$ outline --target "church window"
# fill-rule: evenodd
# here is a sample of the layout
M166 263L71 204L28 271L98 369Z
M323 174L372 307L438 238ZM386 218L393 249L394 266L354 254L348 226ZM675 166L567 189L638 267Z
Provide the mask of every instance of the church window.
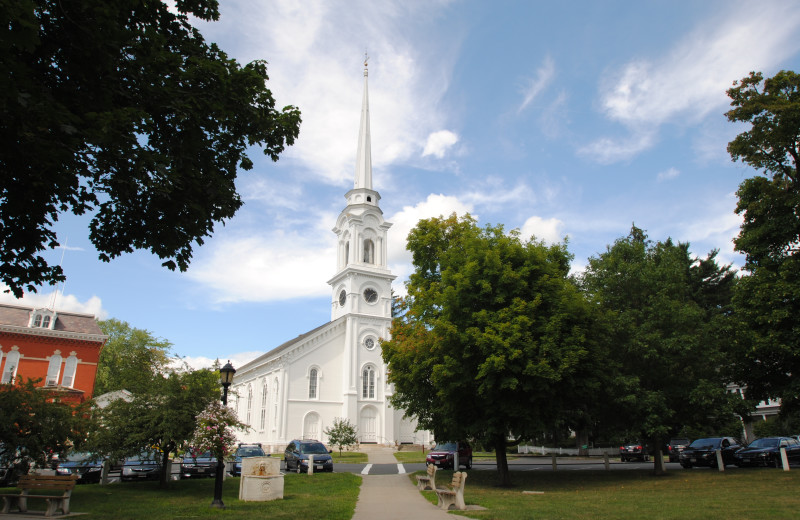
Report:
M339 295L339 302L340 306L344 306L346 302L347 294L345 290L343 289L342 289Z
M368 366L364 368L362 375L362 398L369 399L375 398L375 371L372 366Z
M248 392L246 414L246 418L245 422L248 426L251 425L251 415L253 395L252 386L248 385Z
M12 351L7 354L4 368L0 382L4 384L8 383L12 383L16 375L20 356L17 347L12 347Z
M78 359L73 351L65 361L64 372L62 379L62 385L66 387L74 387L76 370L78 362Z
M374 338L372 337L367 337L364 341L364 345L367 350L373 350L376 344Z
M350 245L348 241L345 245L344 254L344 264L348 266L349 260Z
M376 290L371 288L367 288L364 292L363 294L365 299L368 303L374 303L376 302L378 298L378 294Z
M59 376L61 367L62 359L61 355L59 350L56 350L54 354L50 359L48 369L45 385L48 386L54 386L58 384Z
M316 368L312 368L309 374L309 399L317 399L318 372Z
M263 383L262 392L262 397L260 417L260 429L264 431L266 424L266 417L268 398L268 383L266 378Z
M374 242L370 239L364 239L364 249L363 262L372 264L376 262L374 262Z

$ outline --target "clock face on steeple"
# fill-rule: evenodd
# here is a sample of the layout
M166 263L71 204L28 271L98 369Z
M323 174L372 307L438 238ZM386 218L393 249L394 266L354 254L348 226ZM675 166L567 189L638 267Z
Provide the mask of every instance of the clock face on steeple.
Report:
M340 293L339 296L339 304L342 306L344 306L346 301L346 292L343 288Z
M378 295L377 291L371 288L369 288L365 290L363 294L365 299L368 303L373 303L377 301Z

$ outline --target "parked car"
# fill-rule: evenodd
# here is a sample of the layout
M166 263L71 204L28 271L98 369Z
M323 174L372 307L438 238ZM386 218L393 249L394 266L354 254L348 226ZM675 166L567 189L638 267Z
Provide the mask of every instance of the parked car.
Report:
M434 465L443 469L448 468L452 469L454 467L456 451L458 454L459 467L464 465L466 469L471 469L473 460L473 456L472 449L466 441L450 442L439 442L434 447L426 456L426 465Z
M309 456L313 455L314 471L333 471L333 463L330 451L320 442L316 440L293 440L288 444L284 454L284 460L286 471L290 470L292 466L299 473L308 472Z
M768 437L754 440L745 448L739 451L735 455L735 464L738 466L753 466L782 467L782 461L779 448L784 447L789 463L796 462L800 462L800 443L795 438L789 437Z
M682 451L679 457L680 464L685 468L690 468L694 466L701 466L716 467L717 464L716 451L720 449L724 465L733 464L735 461L735 453L742 448L734 438L730 437L714 437L712 438L702 438L694 441Z
M180 474L181 478L205 477L215 477L218 463L218 459L209 452L198 452L190 449L182 458L180 468Z
M230 474L233 476L240 476L242 466L241 461L243 457L266 456L261 444L259 443L253 443L251 444L240 444L234 454L234 460L231 466Z
M644 461L649 461L649 453L646 444L641 442L634 442L632 443L625 444L619 448L620 457L622 462L635 460Z
M121 474L121 481L149 480L158 480L160 475L161 467L160 454L145 452L135 456L126 458L124 461Z
M690 445L690 440L685 438L675 438L670 440L667 446L667 451L669 462L679 462L680 454L686 447Z
M79 475L77 483L99 483L101 478L104 461L102 457L95 456L89 453L75 452L70 454L58 463L55 474L68 476L73 475Z

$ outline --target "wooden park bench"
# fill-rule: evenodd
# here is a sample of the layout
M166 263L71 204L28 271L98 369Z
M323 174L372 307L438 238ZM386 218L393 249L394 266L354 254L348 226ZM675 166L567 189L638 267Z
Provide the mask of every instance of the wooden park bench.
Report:
M467 474L463 472L454 472L451 484L451 489L436 489L438 500L437 506L442 509L447 510L452 509L465 510L466 506L463 495L465 482Z
M418 485L419 490L436 490L435 481L435 475L437 468L433 464L427 465L427 475L421 476L416 477Z
M78 475L63 476L47 475L22 475L17 485L21 492L15 493L0 494L3 500L2 514L9 514L13 508L22 513L28 512L27 503L29 499L44 499L48 505L44 516L53 517L59 509L63 515L70 514L69 504L72 491L75 487ZM50 492L47 494L30 494L31 491L42 492Z

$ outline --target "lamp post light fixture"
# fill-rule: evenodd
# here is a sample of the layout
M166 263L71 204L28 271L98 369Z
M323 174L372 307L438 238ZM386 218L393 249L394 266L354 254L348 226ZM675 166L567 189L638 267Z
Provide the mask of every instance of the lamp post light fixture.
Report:
M224 473L224 458L220 455L217 461L214 492L214 497L211 506L217 508L225 508L224 504L222 500L222 488ZM227 406L227 401L228 389L232 383L234 375L236 371L229 361L219 370L220 374L220 383L223 389L222 399L222 404Z

